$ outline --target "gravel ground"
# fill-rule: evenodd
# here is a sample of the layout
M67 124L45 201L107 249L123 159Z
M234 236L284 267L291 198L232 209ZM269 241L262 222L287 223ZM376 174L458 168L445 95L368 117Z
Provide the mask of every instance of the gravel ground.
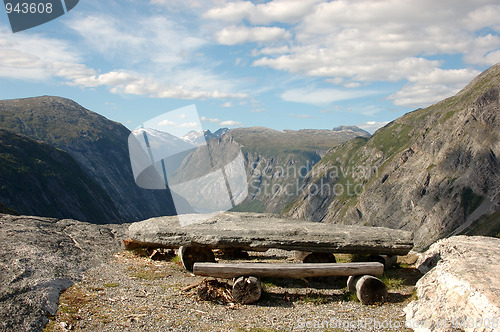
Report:
M58 311L43 331L256 331L280 331L303 330L334 331L412 331L404 328L404 308L414 296L414 286L420 275L417 270L407 266L389 270L383 278L389 289L389 298L387 303L376 305L362 305L346 289L346 278L323 278L312 280L262 279L264 292L257 304L243 305L220 301L204 301L198 298L196 285L205 279L195 276L184 270L177 257L171 256L164 260L155 260L142 256L139 251L124 251L114 255L107 264L87 271L82 281L72 286L61 295ZM253 253L244 261L295 262L288 251L270 250L265 253ZM218 260L225 261L225 257L218 255ZM219 280L230 284L230 280Z

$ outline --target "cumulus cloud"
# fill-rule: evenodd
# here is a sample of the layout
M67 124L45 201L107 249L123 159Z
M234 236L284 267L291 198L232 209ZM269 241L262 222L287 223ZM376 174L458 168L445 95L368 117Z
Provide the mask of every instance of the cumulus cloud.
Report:
M443 73L434 72L442 67L443 61L431 60L435 55L460 54L466 65L485 66L500 62L500 20L500 6L495 0L486 0L482 2L467 2L458 7L447 1L399 1L389 0L373 1L369 0L351 1L339 0L330 2L324 1L311 4L312 9L303 13L302 17L297 17L287 29L294 32L292 42L274 43L254 50L254 66L260 66L316 78L324 78L326 82L351 88L358 88L366 83L383 81L408 83L400 92L389 97L398 105L408 105L434 101L457 90L459 83L463 86L472 75L472 71L467 69L462 73L442 69ZM434 87L422 85L423 79L414 81L422 73L434 81ZM246 14L239 19L245 19L252 23L251 14ZM419 91L425 94L420 100L414 99ZM293 21L279 21L284 23Z
M184 29L173 21L161 16L150 16L114 17L110 15L101 14L75 17L67 26L82 38L79 42L52 39L38 34L13 34L5 28L0 28L0 76L21 79L29 79L46 80L52 77L62 78L67 85L88 88L106 86L111 93L119 93L135 95L143 95L155 98L201 99L216 98L247 98L247 93L239 92L234 80L225 78L223 74L216 74L207 66L184 66L194 59L192 55L207 43L203 38L197 36L195 32ZM91 49L105 59L124 68L111 70L100 68L95 69L86 64L84 58L87 49Z
M35 34L13 34L5 28L0 27L0 77L4 77L37 80L43 80L58 72L65 72L69 74L71 70L74 75L81 74L90 74L93 72L82 65L77 64L81 59L80 55L74 51L69 43Z
M223 121L218 124L221 126L226 126L231 127L238 126L242 126L242 123L237 121L229 120L225 121Z
M454 95L481 72L472 69L446 70L436 68L431 71L414 74L408 78L409 83L405 85L398 91L387 97L392 100L395 105L411 107L415 108L420 107L424 107Z
M169 120L163 120L161 121L156 125L161 126L173 126L177 125L176 122Z
M321 0L275 0L264 3L254 4L249 1L241 1L229 2L221 6L213 8L207 11L203 16L207 18L229 22L238 22L243 20L247 20L253 24L268 24L274 22L294 23L299 21L307 14L313 11L315 5Z
M282 28L276 27L264 27L260 26L251 28L243 26L232 26L223 29L216 34L217 41L221 44L228 45L242 44L249 42L267 42L284 39L288 39L291 36L289 32Z

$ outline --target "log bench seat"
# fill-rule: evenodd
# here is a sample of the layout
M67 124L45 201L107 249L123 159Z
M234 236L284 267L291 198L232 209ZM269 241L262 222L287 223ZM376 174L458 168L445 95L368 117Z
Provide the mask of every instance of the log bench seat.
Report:
M384 264L376 262L338 263L308 263L298 264L276 263L208 263L199 262L194 263L193 272L195 275L222 278L234 278L232 293L234 301L245 304L251 303L256 301L260 298L262 290L259 277L293 278L298 279L315 277L349 276L347 283L348 289L356 294L361 303L366 304L372 304L378 302L384 302L387 298L387 289L384 283L379 279L373 276L379 276L383 274L384 270Z

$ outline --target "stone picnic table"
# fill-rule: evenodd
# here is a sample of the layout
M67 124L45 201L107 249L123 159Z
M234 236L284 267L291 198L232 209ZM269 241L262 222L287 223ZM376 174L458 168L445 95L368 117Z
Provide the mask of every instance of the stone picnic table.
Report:
M218 277L242 274L242 278L235 278L233 293L243 303L250 303L260 296L260 283L254 276L298 277L315 276L350 276L350 290L360 289L358 296L368 299L363 302L371 303L386 296L387 292L383 283L371 275L381 275L385 265L397 255L406 255L413 247L412 234L408 231L377 227L321 223L289 218L273 214L224 212L201 222L181 226L178 218L174 216L152 218L131 224L129 228L129 239L124 242L127 249L142 247L179 249L179 255L185 268L197 274ZM252 263L224 264L209 264L216 261L212 249L224 249L254 251L264 251L271 248L296 251L296 257L306 263L289 265ZM336 264L334 253L367 254L383 258L377 262ZM183 221L189 220L189 216L183 215ZM240 293L249 295L241 299ZM193 214L193 221L200 216ZM310 263L324 264L315 266Z
M395 255L405 255L413 248L412 234L408 231L385 228L312 222L296 219L288 218L273 214L224 212L203 222L185 226L181 226L175 216L153 218L131 224L129 228L129 236L131 240L131 245L169 248L190 247L194 246L215 249L226 249L224 248L261 251L271 248L276 248L286 250L296 250L304 252L336 253Z

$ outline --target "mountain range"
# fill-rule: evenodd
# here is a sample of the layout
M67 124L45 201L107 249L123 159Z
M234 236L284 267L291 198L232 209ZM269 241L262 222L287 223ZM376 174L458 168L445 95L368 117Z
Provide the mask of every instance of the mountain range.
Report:
M191 177L207 174L228 163L241 150L249 180L248 197L232 211L273 212L318 222L392 227L409 230L414 233L416 248L424 248L437 239L456 234L489 235L500 236L500 170L498 157L500 153L500 63L480 75L456 95L431 106L408 113L385 126L372 135L356 127L345 126L319 130L312 129L279 131L262 127L229 129L223 128L216 131L192 131L180 138L148 128L139 129L147 134L153 147L171 144L186 153L177 161ZM0 212L26 214L85 220L96 223L127 222L176 213L169 191L141 189L135 184L129 159L128 138L131 132L121 124L109 120L65 98L43 96L39 97L0 101ZM197 148L206 139L214 158L209 164L201 156Z
M0 101L0 129L43 143L44 153L66 152L86 175L93 182L101 189L101 195L89 198L89 202L79 202L83 205L98 204L99 197L105 196L108 202L104 207L84 216L71 212L71 205L66 211L63 217L106 223L119 223L140 220L156 216L175 214L170 194L165 191L140 189L134 182L128 152L128 138L130 131L122 125L84 108L73 101L61 97L43 96L38 97ZM22 214L30 214L38 203L36 198L50 194L49 185L40 187L29 181L24 183L26 191L33 192L34 201L26 197L12 196L5 187L0 188L0 202ZM51 193L50 201L64 201L66 196L72 194L71 184L65 180L62 186L69 190ZM53 174L75 169L61 166L55 169ZM44 213L40 215L52 217L62 217L53 213ZM0 174L8 174L8 169L2 168ZM19 201L14 204L14 197L18 197ZM42 177L50 175L45 172ZM6 203L10 201L11 207ZM15 182L15 177L10 180Z
M119 223L141 220L156 216L171 215L176 213L169 191L142 189L135 184L130 163L128 147L129 130L123 126L91 111L68 99L50 96L28 98L0 101L0 125L2 144L0 148L0 208L2 212L38 215L50 217L69 218L98 223ZM296 141L293 145L302 145L289 161L298 159L313 163L320 159L318 153L324 153L331 146L339 142L342 133L337 132L330 137L315 137L314 134L331 131L303 131L286 133L269 130L251 128L236 130L234 134L240 141L257 150L266 149L270 146L277 147L293 137ZM198 132L193 131L180 138L154 129L145 128L152 142L164 147L168 142L185 150L194 148L204 140L216 140L229 133L227 128L221 128L213 133L209 130ZM281 210L282 204L269 210L276 212ZM354 137L350 132L342 141ZM264 211L266 207L257 209ZM268 144L271 139L274 143Z

